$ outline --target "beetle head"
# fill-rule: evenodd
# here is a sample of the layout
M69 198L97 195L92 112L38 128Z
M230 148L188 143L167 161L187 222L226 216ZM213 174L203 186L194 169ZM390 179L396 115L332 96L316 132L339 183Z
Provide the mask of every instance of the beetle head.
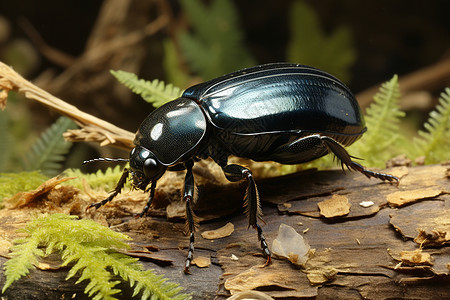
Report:
M130 165L133 183L133 186L139 189L145 190L146 186L152 181L158 180L164 173L166 169L166 167L160 163L156 157L152 152L145 148L141 146L136 146L130 153Z

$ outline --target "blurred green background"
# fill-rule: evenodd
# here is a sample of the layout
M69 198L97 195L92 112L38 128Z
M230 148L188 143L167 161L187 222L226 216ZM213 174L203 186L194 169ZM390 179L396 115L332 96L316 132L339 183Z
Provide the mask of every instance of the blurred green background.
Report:
M15 0L2 2L0 14L0 59L42 88L87 112L133 132L153 108L116 81L109 70L123 70L136 73L141 78L151 80L157 78L184 88L196 83L248 66L270 62L287 61L319 67L342 79L357 94L398 74L401 80L414 72L419 72L419 82L403 90L402 108L407 112L407 120L402 130L416 132L427 118L429 112L436 105L438 96L450 82L449 72L435 75L424 72L422 81L420 71L429 66L435 66L450 59L450 23L448 19L450 1L338 1L324 0L308 1L292 0L288 1L186 0L181 1L159 0L106 0L50 1ZM37 137L60 116L45 107L11 93L6 110L0 113L0 172L9 172L27 169L31 148ZM108 147L101 148L97 145L78 144L71 148L63 167L79 167L83 159L101 156L129 156L125 152ZM371 101L361 95L360 102L364 109Z

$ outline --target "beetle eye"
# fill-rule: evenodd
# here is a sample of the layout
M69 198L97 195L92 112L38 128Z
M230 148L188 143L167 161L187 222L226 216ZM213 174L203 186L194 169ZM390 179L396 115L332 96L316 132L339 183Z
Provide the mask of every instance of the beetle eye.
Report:
M162 174L164 170L163 166L154 159L153 158L149 158L144 161L143 171L147 178L152 179L158 179Z

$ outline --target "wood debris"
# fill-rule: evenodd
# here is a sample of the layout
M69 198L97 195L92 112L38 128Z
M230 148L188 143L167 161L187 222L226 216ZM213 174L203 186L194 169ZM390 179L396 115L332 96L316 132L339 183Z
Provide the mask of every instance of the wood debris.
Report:
M272 286L274 289L264 291L272 297L279 298L284 297L313 297L317 296L317 288L298 284L299 280L304 281L305 277L303 273L298 271L292 272L292 270L278 270L278 269L269 271L267 270L262 271L260 267L253 267L242 272L237 275L230 278L225 281L225 288L230 291L232 295L238 292L249 290L253 290L264 287Z
M431 256L429 253L425 253L420 249L415 249L417 250L409 251L401 251L400 254L402 263L406 264L415 265L433 265Z
M389 204L393 207L398 207L415 202L420 200L433 198L438 196L444 192L441 189L433 187L434 188L414 189L415 190L398 191L387 195L386 198Z
M336 269L332 267L327 267L329 268L316 269L312 270L308 270L307 275L308 280L310 281L311 285L319 285L324 283L333 281L336 277L338 273Z
M6 199L5 200L6 207L11 209L18 208L25 206L29 204L34 201L43 197L51 191L55 189L57 185L63 182L70 180L75 178L64 178L54 177L41 184L38 188L33 191L27 192L20 192L16 194L10 198Z
M200 256L198 256L194 258L191 263L194 265L195 265L200 268L205 268L210 266L211 265L211 261L210 257Z
M227 223L227 224L215 230L205 231L201 233L201 236L206 239L211 239L209 240L217 239L229 236L234 232L234 225L230 222Z
M343 216L349 214L351 205L349 202L347 197L342 195L333 195L331 198L318 203L319 210L321 215L327 218L331 218Z
M414 239L414 241L422 246L427 247L441 246L449 242L450 242L450 233L449 231L445 231L433 230L430 232L428 232L420 228L417 230L419 231L418 235Z

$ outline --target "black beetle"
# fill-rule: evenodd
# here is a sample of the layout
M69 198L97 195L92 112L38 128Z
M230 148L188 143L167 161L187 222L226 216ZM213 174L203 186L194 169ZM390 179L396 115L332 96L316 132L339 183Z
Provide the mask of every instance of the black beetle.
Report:
M263 253L269 264L271 254L257 220L262 215L257 187L251 171L243 166L226 163L230 155L261 161L273 161L285 164L297 164L314 160L332 152L344 165L365 175L397 183L398 177L368 170L354 161L344 148L357 140L366 130L360 107L350 90L338 79L319 69L297 64L276 63L258 66L238 71L188 88L181 97L165 104L149 114L139 127L134 140L135 148L130 152L130 169L125 169L116 187L107 199L89 206L97 208L112 200L122 189L130 173L134 187L150 192L149 200L140 215L145 215L151 205L158 179L167 171L187 170L184 185L183 198L186 204L186 215L190 236L190 243L185 268L188 274L194 250L194 216L192 208L194 181L192 170L195 161L210 157L221 167L228 181L247 180L246 203L250 225L257 230ZM96 159L85 162L115 159Z

